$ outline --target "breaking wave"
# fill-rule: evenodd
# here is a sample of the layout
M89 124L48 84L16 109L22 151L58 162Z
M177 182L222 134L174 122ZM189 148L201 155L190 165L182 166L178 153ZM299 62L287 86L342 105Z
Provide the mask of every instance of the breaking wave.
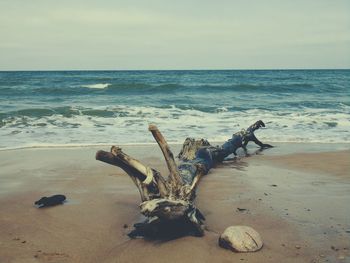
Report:
M111 85L112 84L106 83L99 83L97 84L84 85L82 86L88 88L93 89L104 89Z
M68 144L77 143L94 144L117 143L152 143L153 139L147 131L148 124L153 123L158 125L166 135L170 142L181 142L188 136L204 137L212 141L222 141L227 139L235 132L247 127L259 119L265 120L267 128L258 132L261 139L273 142L350 142L350 121L349 116L346 112L311 109L297 112L285 111L275 111L254 109L239 111L229 111L224 108L217 108L216 111L206 112L195 109L182 109L174 106L166 107L122 106L114 107L87 108L63 107L51 109L18 110L17 115L1 116L0 135L8 140L2 142L1 147L17 145L24 141L28 142L28 137L32 138L41 143L64 143Z

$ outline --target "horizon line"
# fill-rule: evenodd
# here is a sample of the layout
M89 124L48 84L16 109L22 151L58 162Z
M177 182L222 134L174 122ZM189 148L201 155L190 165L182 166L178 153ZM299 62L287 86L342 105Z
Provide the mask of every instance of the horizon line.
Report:
M21 69L15 70L17 69L0 70L0 72L55 72L78 71L288 71L292 70L296 71L301 70L299 71L306 70L350 70L350 68L269 68L263 69L259 68L255 69L250 69L246 68L240 69L235 68L235 69L231 68L233 69Z

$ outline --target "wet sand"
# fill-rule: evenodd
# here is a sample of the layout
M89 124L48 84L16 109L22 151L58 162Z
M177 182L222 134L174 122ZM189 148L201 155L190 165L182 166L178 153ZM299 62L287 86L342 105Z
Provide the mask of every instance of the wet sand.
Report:
M199 186L196 202L206 218L207 231L204 237L199 238L189 236L165 242L136 239L132 240L126 235L132 228L132 224L142 220L138 207L140 201L138 191L129 178L118 168L94 160L95 151L104 147L45 149L29 149L0 151L0 262L168 262L349 262L350 254L350 183L350 150L320 152L316 150L310 152L307 144L288 152L289 146L285 144L278 147L250 157L224 163L205 176ZM219 234L229 225L249 225L260 233L264 241L264 249L255 253L236 253L220 248L217 243ZM167 175L166 168L157 146L123 146L124 151ZM33 208L33 202L44 195L65 194L69 201L63 205L44 209ZM172 146L177 153L179 146ZM240 212L237 208L247 209Z

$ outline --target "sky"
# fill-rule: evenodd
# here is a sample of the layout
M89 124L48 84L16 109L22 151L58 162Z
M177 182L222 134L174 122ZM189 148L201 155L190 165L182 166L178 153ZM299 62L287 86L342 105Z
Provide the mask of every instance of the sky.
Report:
M267 69L350 68L350 0L185 0L161 0L155 1L149 0L100 0L96 1L82 0L0 0L0 70L136 70L207 69Z

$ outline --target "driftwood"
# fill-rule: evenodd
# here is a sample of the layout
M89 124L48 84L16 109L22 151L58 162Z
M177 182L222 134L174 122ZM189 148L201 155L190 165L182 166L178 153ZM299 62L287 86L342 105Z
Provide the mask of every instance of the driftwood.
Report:
M231 153L236 153L237 147L243 147L248 133L244 134L234 134L232 138L221 146L212 147L209 142L203 139L197 141L191 138L187 138L178 157L180 161L178 166L176 163L173 154L161 133L155 125L150 125L149 130L158 144L164 156L169 171L169 175L166 179L156 170L145 165L124 153L121 148L112 145L111 152L101 151L96 152L96 159L119 167L125 171L133 181L139 190L142 202L140 206L141 213L147 218L145 222L134 225L135 229L128 235L132 237L138 236L155 237L189 234L200 236L204 235L204 226L203 222L205 219L201 212L195 207L194 202L196 188L202 176L206 174L217 162L221 162ZM253 133L255 129L250 131Z

